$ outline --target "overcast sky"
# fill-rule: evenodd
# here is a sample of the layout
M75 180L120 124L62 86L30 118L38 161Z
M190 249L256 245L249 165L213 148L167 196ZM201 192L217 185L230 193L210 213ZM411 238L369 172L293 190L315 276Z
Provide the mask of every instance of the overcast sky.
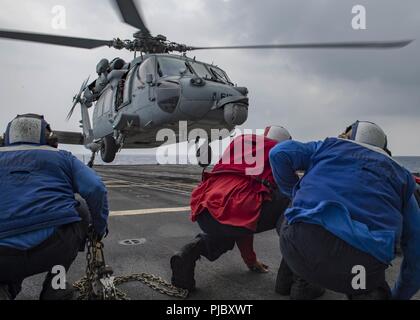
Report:
M213 62L223 68L238 85L248 87L250 94L249 118L244 127L253 129L263 128L268 124L279 124L288 128L294 138L306 141L336 135L356 119L378 122L388 134L391 150L398 155L420 155L420 0L393 1L389 0L259 0L141 0L145 19L152 33L166 35L170 40L195 46L206 45L262 44L294 42L419 39L408 47L391 51L339 50L203 51L194 53L199 60ZM78 130L79 112L68 124L65 119L75 93L88 75L94 76L96 63L103 57L110 59L119 56L128 60L132 54L107 48L91 50L76 49L6 40L0 40L1 75L0 80L1 114L0 127L3 132L8 121L19 113L33 112L42 113L56 130ZM116 37L130 38L135 29L120 22L118 14L114 11L110 0L1 0L0 28L104 39ZM367 11L367 30L352 30L352 7L359 4L364 5ZM66 30L54 30L51 25L52 9L56 4L66 7Z

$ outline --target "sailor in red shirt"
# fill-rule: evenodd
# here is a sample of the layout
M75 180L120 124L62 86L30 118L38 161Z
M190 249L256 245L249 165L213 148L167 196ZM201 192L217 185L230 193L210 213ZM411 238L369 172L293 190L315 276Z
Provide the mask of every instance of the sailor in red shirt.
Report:
M271 126L266 128L264 136L260 136L252 134L239 136L233 140L211 172L204 173L202 182L193 190L191 198L191 218L193 222L197 222L203 232L185 246L171 258L172 278L172 284L178 287L185 288L191 291L195 288L194 271L196 262L201 255L214 262L224 253L233 249L236 242L241 254L242 258L250 270L257 272L268 272L268 267L257 260L253 247L253 234L275 229L277 223L283 219L283 213L289 204L289 200L280 194L276 188L269 161L269 151L278 143L292 138L285 128L278 126Z

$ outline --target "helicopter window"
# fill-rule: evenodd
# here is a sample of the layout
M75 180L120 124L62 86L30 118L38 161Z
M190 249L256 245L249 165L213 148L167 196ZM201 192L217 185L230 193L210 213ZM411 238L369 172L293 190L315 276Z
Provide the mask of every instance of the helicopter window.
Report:
M194 62L191 63L194 70L197 74L199 76L203 78L210 79L214 78L205 65L200 63Z
M131 79L133 74L136 69L134 67L128 74L125 83L123 97L123 103L125 102L129 102L130 100L130 95L131 83Z
M228 79L226 74L220 69L215 67L210 67L210 69L216 79L220 80L224 82L230 83L229 79Z
M185 70L185 74L192 74L192 73L188 64L184 60L175 58L167 57L159 57L158 60L158 73L160 77L171 76L178 76L182 73L180 72Z
M141 81L141 85L145 85L144 84L146 80L146 75L149 74L155 75L155 61L153 57L146 59L140 66L138 70L137 77L137 79Z

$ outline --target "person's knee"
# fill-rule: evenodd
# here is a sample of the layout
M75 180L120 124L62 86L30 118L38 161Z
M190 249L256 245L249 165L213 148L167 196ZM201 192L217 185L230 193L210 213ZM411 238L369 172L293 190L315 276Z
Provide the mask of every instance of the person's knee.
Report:
M283 232L283 229L287 227L287 220L282 213L283 218L282 216L280 220L279 218L277 221L276 228L277 233L281 240L281 236Z
M213 237L207 234L201 234L196 237L200 237L203 246L202 255L210 261L214 261L218 259L221 255L233 249L235 245L235 241L233 239Z

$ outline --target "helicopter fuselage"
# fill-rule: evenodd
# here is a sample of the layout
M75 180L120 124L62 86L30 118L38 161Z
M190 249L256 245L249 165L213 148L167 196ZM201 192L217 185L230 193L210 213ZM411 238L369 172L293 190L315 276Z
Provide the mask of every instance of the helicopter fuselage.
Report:
M107 76L108 83L101 92L95 104L92 119L93 139L98 142L107 136L112 136L118 141L123 141L121 148L145 148L159 146L164 141L157 141L156 136L158 131L162 129L172 129L177 133L179 121L186 121L188 131L199 128L207 132L209 137L212 129L226 129L230 131L246 121L248 113L248 101L246 88L234 86L224 71L216 66L203 63L187 57L167 54L152 54L134 59L130 64L119 70L110 70Z

